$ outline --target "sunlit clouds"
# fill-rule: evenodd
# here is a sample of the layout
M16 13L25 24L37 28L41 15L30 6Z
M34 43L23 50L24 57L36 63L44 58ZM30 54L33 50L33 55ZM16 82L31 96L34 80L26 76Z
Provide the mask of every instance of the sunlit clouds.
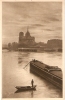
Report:
M2 22L3 23L2 26L3 24L2 29L2 33L3 43L6 43L15 41L19 42L18 41L19 32L24 31L22 32L26 33L27 29L28 26L31 36L35 36L36 43L37 42L47 42L47 40L52 39L62 39L62 3L60 2L18 2L20 3L16 2L11 2L7 3L3 2L2 9L2 19L3 17Z

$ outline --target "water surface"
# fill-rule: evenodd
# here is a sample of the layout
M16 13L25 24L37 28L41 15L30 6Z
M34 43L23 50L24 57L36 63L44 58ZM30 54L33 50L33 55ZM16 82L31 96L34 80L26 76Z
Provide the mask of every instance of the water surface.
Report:
M51 52L49 53L45 52L41 53L31 52L17 52L11 51L13 52L5 51L6 50L2 51L2 57L3 55L2 60L2 93L3 91L2 96L4 98L62 98L62 91L44 79L42 79L42 78L38 76L33 74L34 73L30 73L30 65L28 63L33 59L39 60L49 65L53 66L57 66L62 69L62 54L58 52ZM37 84L36 91L30 91L22 92L14 93L16 92L16 88L14 87L18 86L22 86L31 85L31 81L32 79L34 80L34 84L36 84L36 86ZM24 66L28 65L27 66L27 67Z

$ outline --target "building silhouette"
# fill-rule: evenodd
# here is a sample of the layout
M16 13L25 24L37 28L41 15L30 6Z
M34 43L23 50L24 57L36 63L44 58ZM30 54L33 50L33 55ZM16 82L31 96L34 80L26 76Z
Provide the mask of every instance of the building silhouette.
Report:
M35 37L32 37L30 34L29 30L27 28L27 31L25 35L23 34L25 33L21 32L19 34L19 46L22 47L28 47L29 45L29 47L34 45L35 43Z

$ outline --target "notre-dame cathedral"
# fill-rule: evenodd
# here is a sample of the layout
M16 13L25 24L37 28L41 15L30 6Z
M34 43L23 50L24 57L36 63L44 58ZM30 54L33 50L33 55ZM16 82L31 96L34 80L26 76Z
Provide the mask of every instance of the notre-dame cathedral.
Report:
M33 46L35 43L35 37L33 37L31 36L29 31L27 30L26 34L24 36L24 33L22 32L19 33L19 43L20 47L23 46L23 47L26 46Z

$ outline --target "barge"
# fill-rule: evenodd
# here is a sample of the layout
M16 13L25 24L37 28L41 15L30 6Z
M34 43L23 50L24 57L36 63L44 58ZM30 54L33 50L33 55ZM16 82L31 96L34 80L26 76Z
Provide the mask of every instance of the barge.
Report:
M30 71L35 73L42 77L43 78L44 78L49 81L54 85L60 88L61 90L62 88L62 71L59 67L58 69L58 66L50 66L45 64L40 61L36 60L32 60L31 62L30 60Z

